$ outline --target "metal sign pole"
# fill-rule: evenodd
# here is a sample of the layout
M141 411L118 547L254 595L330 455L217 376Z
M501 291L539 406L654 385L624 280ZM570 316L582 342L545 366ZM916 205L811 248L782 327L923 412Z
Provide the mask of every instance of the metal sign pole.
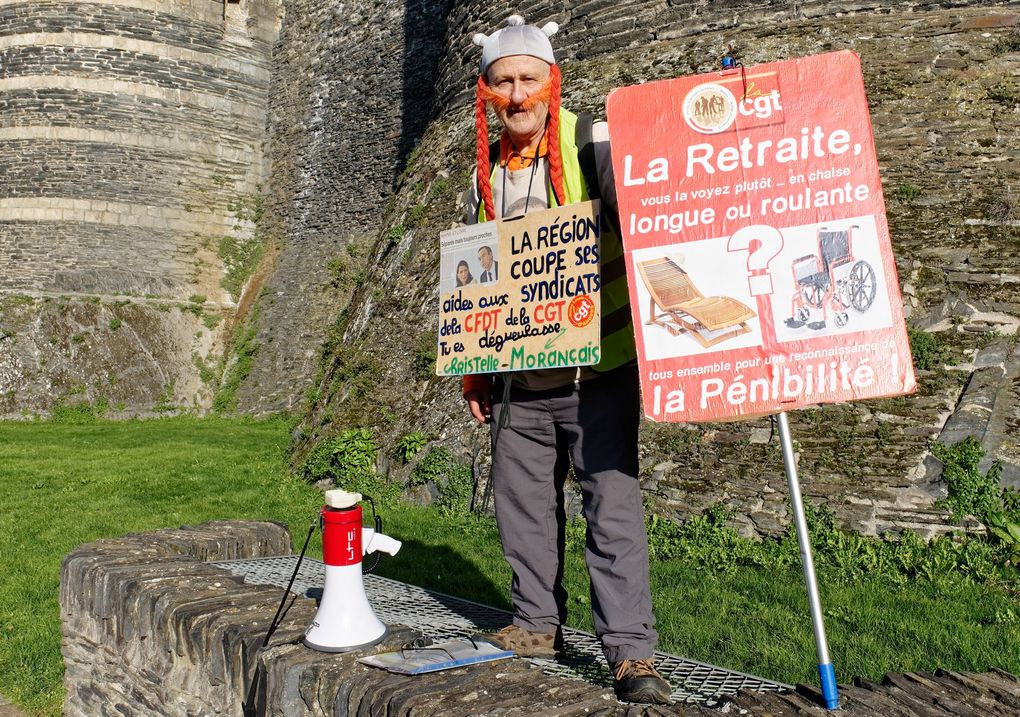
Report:
M810 541L797 472L792 442L786 412L779 412L778 419L780 440L788 482L796 529L800 550L817 652L819 677L826 708L830 710L838 708L839 703L834 669L829 654Z

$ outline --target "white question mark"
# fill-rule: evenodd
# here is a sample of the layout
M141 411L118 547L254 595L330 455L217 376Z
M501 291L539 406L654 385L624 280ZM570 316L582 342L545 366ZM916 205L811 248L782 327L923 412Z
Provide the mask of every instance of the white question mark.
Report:
M729 252L748 251L747 267L748 271L748 284L751 296L770 295L774 292L771 276L768 272L768 265L780 252L784 245L784 239L780 231L770 226L762 225L753 225L740 228L729 239L727 247ZM752 251L750 245L752 241L758 242L758 246Z

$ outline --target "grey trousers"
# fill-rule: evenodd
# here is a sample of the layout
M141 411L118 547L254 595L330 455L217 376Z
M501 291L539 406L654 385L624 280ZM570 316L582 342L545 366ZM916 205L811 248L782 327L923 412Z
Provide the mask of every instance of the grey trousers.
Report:
M566 620L566 594L562 585L565 519L563 485L571 461L582 491L584 513L588 527L585 556L590 579L593 621L608 661L651 658L657 639L650 595L647 540L638 477L637 445L639 414L638 376L634 367L623 367L599 377L561 388L535 392L512 388L509 402L510 424L498 432L493 428L492 477L496 516L504 554L513 571L511 593L517 625L530 631L550 633ZM495 395L493 422L502 417L501 395Z

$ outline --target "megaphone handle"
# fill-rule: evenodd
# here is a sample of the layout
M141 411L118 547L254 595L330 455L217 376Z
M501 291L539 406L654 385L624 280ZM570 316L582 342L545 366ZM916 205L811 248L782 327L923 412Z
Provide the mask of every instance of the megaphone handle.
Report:
M369 566L362 565L362 574L364 575L371 574L379 565L381 558L380 551L375 551L372 564ZM375 534L382 534L382 520L380 516L375 513L374 503L372 503L374 518Z

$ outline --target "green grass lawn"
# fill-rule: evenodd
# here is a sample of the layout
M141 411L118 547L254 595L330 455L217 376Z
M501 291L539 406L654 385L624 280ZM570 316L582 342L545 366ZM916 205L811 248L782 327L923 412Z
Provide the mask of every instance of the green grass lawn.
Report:
M78 545L101 538L216 519L271 519L288 523L299 542L321 503L321 493L287 473L288 425L281 421L176 418L162 420L73 424L0 422L0 693L33 714L59 715L63 695L57 596L61 559ZM944 667L980 671L992 665L1020 673L1020 599L1000 588L961 579L893 584L882 578L862 578L841 587L824 581L822 589L832 654L840 681L858 675L876 679L886 672ZM745 567L716 572L675 560L653 563L653 592L662 650L787 682L816 680L814 650L801 575L796 566L779 570ZM443 518L436 510L403 505L384 509L385 531L405 543L397 557L384 556L379 573L507 609L508 570L501 558L495 528L490 519ZM567 574L571 625L591 631L586 578L579 548L570 548ZM311 552L322 555L317 542Z

